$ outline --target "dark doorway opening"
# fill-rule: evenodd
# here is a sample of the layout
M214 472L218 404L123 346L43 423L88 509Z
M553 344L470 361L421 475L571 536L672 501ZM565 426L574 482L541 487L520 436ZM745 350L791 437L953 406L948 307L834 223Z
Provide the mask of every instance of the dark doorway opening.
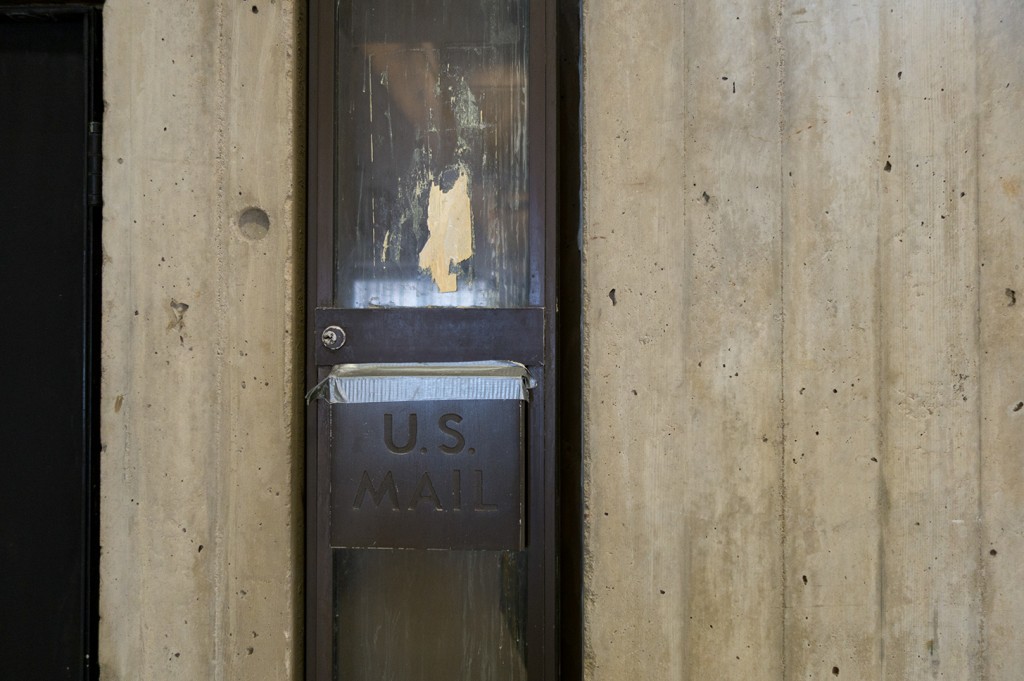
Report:
M101 110L100 10L86 5L0 7L0 287L0 305L5 321L0 339L0 372L4 394L0 407L0 451L4 460L0 476L0 651L5 679L98 679L96 651L98 536L98 405L100 212L98 171Z

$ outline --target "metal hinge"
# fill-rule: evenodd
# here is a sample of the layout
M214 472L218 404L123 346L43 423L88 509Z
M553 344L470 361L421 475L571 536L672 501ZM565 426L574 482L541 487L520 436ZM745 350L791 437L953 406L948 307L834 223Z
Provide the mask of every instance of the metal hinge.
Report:
M102 122L90 122L88 126L87 177L87 201L89 206L100 206L102 202Z

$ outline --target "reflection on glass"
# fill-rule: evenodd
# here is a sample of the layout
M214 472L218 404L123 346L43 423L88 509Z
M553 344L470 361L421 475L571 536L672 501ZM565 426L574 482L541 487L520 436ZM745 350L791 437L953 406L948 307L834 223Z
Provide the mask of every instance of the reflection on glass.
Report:
M522 306L529 300L526 88L528 3L524 0L339 0L336 108L337 170L335 281L337 307Z
M342 681L525 681L526 580L525 552L396 550L380 549L334 549L335 680Z

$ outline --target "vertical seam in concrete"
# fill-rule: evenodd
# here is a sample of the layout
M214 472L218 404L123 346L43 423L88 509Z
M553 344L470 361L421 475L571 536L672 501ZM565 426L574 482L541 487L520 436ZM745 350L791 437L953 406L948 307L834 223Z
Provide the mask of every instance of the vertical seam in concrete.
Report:
M225 298L225 266L224 223L227 207L225 183L227 179L225 133L227 122L227 58L225 52L225 4L218 1L215 5L215 48L216 78L215 91L216 149L214 175L217 179L214 223L216 272L213 278L216 283L214 294L215 322L215 337L211 339L215 349L216 362L214 388L217 397L214 410L214 448L207 455L209 462L215 466L217 462L211 458L223 450L223 402L219 399L223 391L224 336L227 304ZM220 503L224 495L224 483L222 471L218 467L212 472L214 495L209 501L210 524L214 539L215 557L211 588L211 605L213 609L214 653L212 663L213 681L222 681L224 677L224 659L226 592L224 581L228 562Z
M780 674L783 681L787 678L788 671L787 624L788 593L787 582L787 529L786 444L786 369L785 365L786 351L786 293L785 288L786 266L786 207L785 194L786 190L785 175L785 48L783 36L783 21L785 10L785 0L778 0L775 25L775 37L777 52L777 80L779 175L779 254L780 260L779 279L780 329L779 357L780 362L779 412L781 417L779 428L780 447L779 480L780 507L779 512L780 540L780 573L781 581Z
M587 133L588 120L586 114L588 75L588 57L586 31L590 9L589 0L580 0L580 52L579 56L580 100L579 106L580 126L580 230L579 234L581 303L580 308L580 350L581 354L580 381L581 411L580 416L581 438L580 467L581 487L582 538L581 545L581 596L583 613L581 622L582 674L583 681L589 681L595 677L595 655L590 626L593 609L593 588L592 584L593 560L591 545L593 528L588 514L591 468L591 430L588 425L587 401L590 377L589 352L590 337L588 320L589 272L587 237L589 230L587 201L589 176L587 165Z
M136 200L138 193L135 188L136 172L127 172L129 202L127 215L122 219L122 227L125 231L123 236L127 251L126 258L126 278L129 287L127 299L132 309L138 309L135 297L134 256ZM133 454L133 431L131 427L134 403L129 392L124 403L125 412L122 421L122 427L124 438L120 455L122 481L125 477L125 468L132 465L129 461ZM135 361L124 362L127 367L127 371L118 390L130 391L135 384ZM135 141L136 126L128 124L128 148L132 155L128 163L134 162L136 146ZM127 102L127 120L135 121L134 110L135 97L128 97ZM129 13L129 24L132 35L141 35L134 13ZM132 323L128 330L129 343L128 347L135 347L134 337L138 332L138 324ZM111 230L106 229L111 217L108 211L101 219L108 224L103 224L103 240L111 237ZM135 619L139 627L138 635L141 651L143 644L141 618ZM101 431L101 472L103 466L104 442L106 438ZM131 82L136 82L135 67L129 70ZM104 137L104 145L108 144L113 136L108 132ZM101 267L105 268L109 266L101 255ZM103 486L101 481L101 515L103 503ZM101 352L105 333L101 330ZM105 373L101 365L100 370L101 381ZM103 566L101 548L101 586ZM133 539L138 540L138 532L133 532ZM107 43L112 38L104 37L105 48ZM105 30L108 23L106 15L104 18ZM138 525L138 514L133 522ZM109 129L104 119L104 129ZM101 544L105 538L100 536ZM102 108L106 109L105 101ZM106 77L106 67L103 75Z
M989 660L987 652L986 606L988 594L987 563L984 558L984 550L986 534L984 507L984 460L983 456L984 430L984 391L981 386L985 378L982 338L984 331L982 324L982 285L981 266L984 256L982 240L981 201L981 112L976 109L974 124L974 201L975 253L976 260L975 275L975 325L978 331L975 337L976 348L978 381L976 397L976 462L977 492L976 527L978 566L978 601L980 605L978 619L978 634L979 674L981 681L989 679ZM983 102L981 95L981 72L980 65L982 54L980 47L981 32L981 14L985 5L979 2L974 8L973 26L974 34L974 102Z
M875 375L876 406L879 422L879 429L876 446L882 463L878 476L877 492L879 509L877 514L878 524L876 586L878 593L877 627L878 643L878 661L880 678L885 679L885 608L885 536L888 500L888 495L885 476L886 464L886 440L885 431L888 420L884 405L884 367L887 359L883 354L885 350L880 329L884 313L881 291L881 253L876 255L876 315L875 336L876 350ZM880 247L882 241L880 232L876 237Z
M691 7L688 3L681 3L679 11L679 32L681 44L680 49L682 92L681 100L683 113L682 134L682 161L681 174L685 181L686 175L690 168L689 154L691 138L687 128L690 123L688 116L691 105L689 99L692 79L687 62L687 51L689 43L687 35L688 17ZM692 634L690 624L693 616L681 618L679 633L683 659L693 653ZM680 323L682 332L678 341L682 348L684 358L690 323L685 310L686 301L684 292L680 314ZM684 576L681 581L686 585L686 610L693 608L693 598L691 594L692 558L688 558L684 569ZM689 201L682 201L679 219L684 241L689 236L686 229ZM693 681L693 665L684 662L680 681Z
M125 231L124 238L127 246L125 278L129 281L129 299L132 310L138 310L138 303L136 289L135 240L137 233L135 227L135 218L139 193L136 187L136 172L128 172L128 214L122 218L122 227ZM122 481L125 476L125 468L130 466L134 471L132 485L138 485L137 463L135 462L133 429L131 425L134 421L134 401L129 393L122 425L124 432L123 450L120 454ZM131 155L128 163L137 163L136 131L139 127L130 123L135 121L135 97L128 97L128 142ZM146 659L146 642L144 634L143 613L135 613L134 619L136 626L135 634L138 647L138 655L135 659L137 664ZM124 363L129 368L118 389L133 392L136 385L136 358L133 356L131 361ZM133 542L137 551L140 540L140 514L136 513L133 518L130 538L125 544L130 546ZM141 28L138 24L137 13L128 12L131 35L137 36L142 34ZM143 597L142 588L138 580L134 580L137 593L131 595L129 602L133 601L137 606L142 604ZM136 347L135 337L139 332L139 327L134 317L128 335L130 347ZM130 655L122 652L118 660L120 668L117 672L127 672L125 662L131 659ZM129 71L132 84L139 82L136 73L138 61L133 60L133 66ZM102 545L105 539L101 532L99 553L101 576L104 568ZM106 20L103 28L105 44L110 39ZM101 518L103 506L103 485L101 481ZM105 335L101 330L101 353ZM100 371L101 379L104 374L104 368L101 363ZM105 613L101 606L99 615L101 619ZM105 210L104 220L109 219L109 214ZM111 137L109 132L104 136L108 141ZM101 443L101 471L103 465ZM104 239L109 232L104 228ZM132 314L125 309L123 315ZM101 600L102 598L102 575L101 577ZM97 645L102 647L102 638ZM99 674L103 673L102 663ZM106 129L106 120L103 127ZM101 442L103 436L101 431Z
M875 300L874 338L875 344L875 406L878 422L876 445L880 462L877 486L877 510L876 517L878 523L876 585L878 602L877 607L878 666L879 678L886 679L885 634L885 536L888 513L888 497L885 474L889 463L885 448L888 418L885 406L885 380L888 357L882 331L885 317L884 302L884 279L883 272L884 246L881 203L876 204L876 243L874 280ZM878 79L882 93L879 103L879 153L889 147L891 140L891 121L889 117L888 94L884 86L885 55L890 43L888 19L883 7L879 6ZM875 177L876 196L882 197L881 177Z

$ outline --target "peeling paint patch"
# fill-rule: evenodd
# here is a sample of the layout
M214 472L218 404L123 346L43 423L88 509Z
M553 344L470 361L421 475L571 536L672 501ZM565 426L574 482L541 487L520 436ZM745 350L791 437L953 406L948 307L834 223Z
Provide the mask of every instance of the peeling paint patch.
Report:
M429 272L440 292L447 293L457 291L457 278L450 267L473 257L473 247L472 214L467 173L459 167L456 178L449 188L446 175L452 171L445 172L431 185L427 210L427 223L429 236L419 255L419 267Z

